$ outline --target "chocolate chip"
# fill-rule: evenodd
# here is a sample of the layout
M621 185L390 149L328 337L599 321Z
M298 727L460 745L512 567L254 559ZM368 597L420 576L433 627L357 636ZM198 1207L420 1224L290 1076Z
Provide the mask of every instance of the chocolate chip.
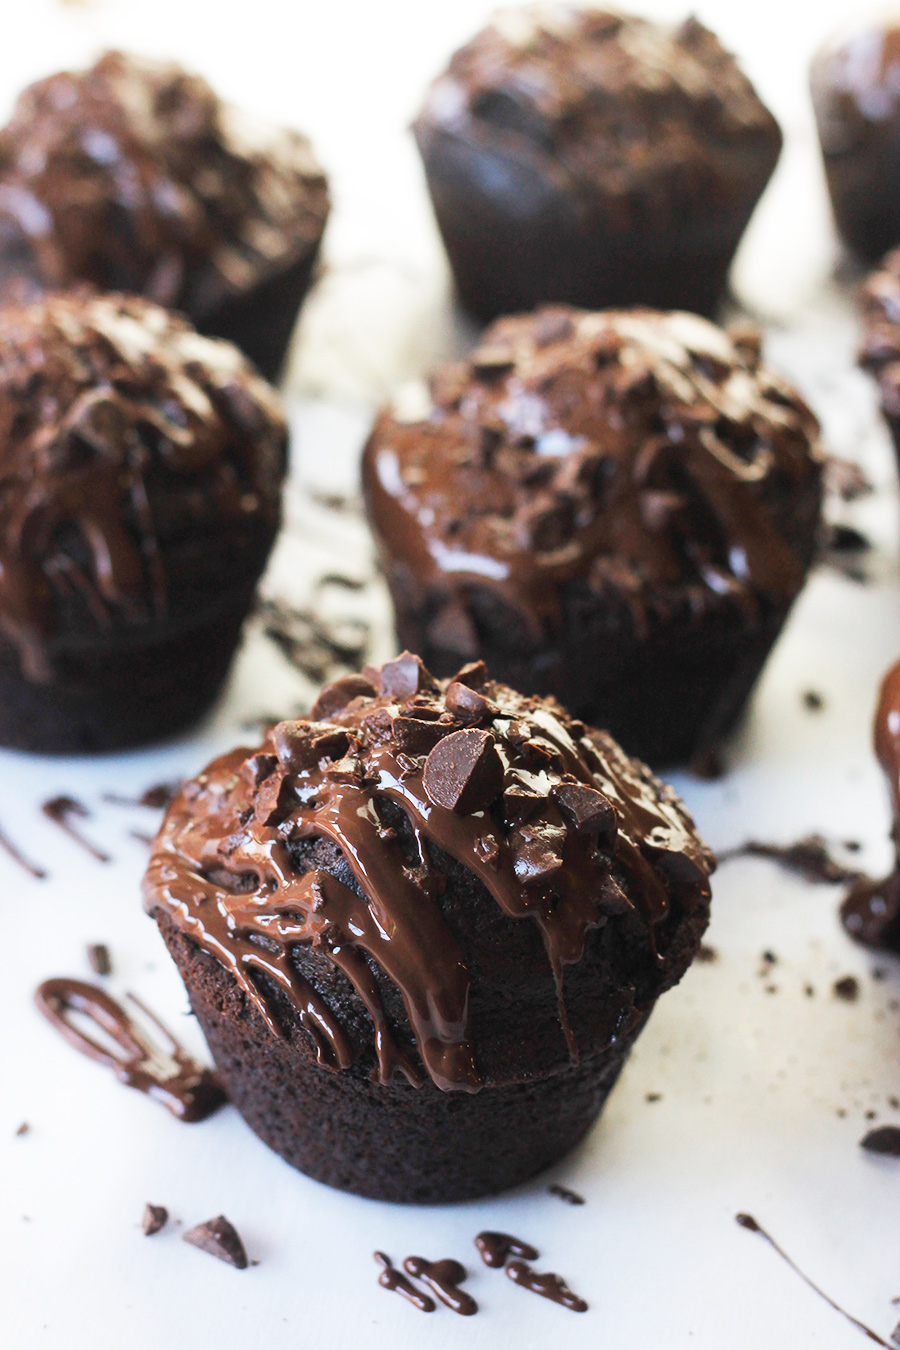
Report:
M375 697L377 692L374 685L361 674L348 674L323 687L309 715L314 720L326 720L347 707L352 700L358 697Z
M142 1228L144 1235L151 1236L161 1231L168 1221L169 1214L167 1208L148 1203L145 1207L142 1219Z
M503 814L505 822L510 825L526 822L548 798L535 790L531 785L524 781L513 771L510 775L503 792Z
M380 691L382 695L398 700L409 698L420 690L430 690L434 688L434 680L418 657L405 650L401 655L381 668L380 675Z
M112 964L109 949L105 944L91 944L86 947L89 966L94 973L100 976L109 976L112 971Z
M501 792L503 777L503 767L491 732L473 729L454 732L438 743L429 754L425 764L423 782L426 793L434 804L462 815L485 809Z
M447 709L459 719L474 722L488 720L495 709L483 695L461 682L455 681L448 686L445 699Z
M479 660L464 665L453 677L451 684L460 684L474 690L482 690L488 678L487 667L483 661Z
M274 729L272 735L273 744L280 763L286 773L295 773L316 768L321 761L338 759L345 753L349 745L349 735L341 728L321 728L316 724L305 720L281 722Z
M617 830L617 819L614 804L599 790L580 784L561 783L554 787L551 794L565 819L572 824L578 833L594 837L606 847L611 847L615 841Z
M183 1235L184 1241L239 1269L247 1269L248 1261L242 1240L230 1221L222 1214L186 1231Z
M562 867L566 830L562 827L538 821L527 823L512 831L508 838L515 874L524 885L533 885L545 882L554 876Z
M392 734L399 748L408 754L414 756L426 755L448 732L450 727L437 721L428 720L407 716L398 716L392 719Z
M900 1157L900 1127L889 1125L885 1125L869 1131L860 1141L860 1145L863 1149L878 1154L895 1157Z

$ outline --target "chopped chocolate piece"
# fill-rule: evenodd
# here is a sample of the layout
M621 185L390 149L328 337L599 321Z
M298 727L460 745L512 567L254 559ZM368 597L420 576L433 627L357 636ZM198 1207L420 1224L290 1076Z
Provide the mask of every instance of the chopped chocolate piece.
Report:
M719 952L714 946L701 942L696 959L700 963L715 963L719 958Z
M167 1208L147 1203L145 1207L142 1222L142 1228L144 1235L151 1236L162 1230L168 1221L169 1215Z
M186 1231L182 1236L184 1241L239 1269L247 1269L248 1260L243 1243L237 1231L225 1216L219 1215Z
M373 697L377 691L370 681L361 675L350 674L341 677L326 686L319 695L310 712L310 718L315 721L324 720L343 710L356 697Z
M391 728L397 744L403 752L413 756L425 756L447 735L452 731L452 727L434 720L424 720L418 717L401 715L392 719Z
M859 982L856 977L849 975L835 981L833 985L833 994L839 999L846 1002L854 1002L858 1000L860 989Z
M446 695L446 707L458 719L474 722L488 720L495 709L485 697L461 681L456 681L449 685Z
M399 700L410 698L419 691L433 689L434 685L433 679L419 658L408 651L404 651L400 656L384 665L380 673L380 694Z
M260 786L255 805L254 815L261 825L271 827L279 825L290 812L296 799L289 777L285 772L271 774Z
M352 786L360 786L363 779L362 766L360 760L349 755L329 765L325 770L325 777L331 781Z
M552 878L563 867L563 851L566 840L566 828L539 821L525 823L512 831L509 837L509 844L516 875L525 886L541 884Z
M495 738L489 731L465 730L452 733L440 741L429 754L425 764L423 781L426 793L434 804L463 816L485 809L499 794L502 788L503 765L497 752Z
M552 796L564 817L581 833L597 838L602 846L611 847L615 840L617 829L617 819L615 809L611 801L598 790L578 784L562 783L553 788Z
M645 1100L649 1103L655 1103L662 1100L662 1094L657 1092L649 1092L645 1094Z
M465 664L455 675L449 683L454 684L461 684L473 690L481 690L484 686L488 679L488 672L485 663L481 660Z
M102 976L110 975L112 971L112 965L108 947L104 944L89 944L87 950L88 965L95 974Z
M867 1151L887 1156L900 1157L900 1127L892 1125L884 1125L866 1133L860 1142L860 1146Z
M538 1250L526 1242L512 1235L497 1231L486 1230L479 1233L474 1240L484 1264L492 1268L502 1268L510 1256L520 1257L529 1261L537 1259L539 1255Z

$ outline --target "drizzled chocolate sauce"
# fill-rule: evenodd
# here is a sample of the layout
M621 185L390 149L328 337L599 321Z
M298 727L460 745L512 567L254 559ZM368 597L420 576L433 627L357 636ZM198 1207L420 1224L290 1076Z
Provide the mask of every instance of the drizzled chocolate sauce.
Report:
M571 1206L580 1206L585 1204L585 1198L567 1187L557 1183L553 1183L548 1188L549 1193L553 1194Z
M191 1058L154 1014L132 994L132 1000L165 1038L166 1048L160 1048L134 1020L122 1005L97 986L67 978L55 978L46 981L36 990L35 1000L39 1009L65 1038L81 1053L111 1069L119 1081L157 1100L180 1120L191 1123L203 1120L217 1110L227 1099L215 1075ZM79 1014L91 1022L121 1049L121 1056L92 1038L73 1021L72 1013Z
M73 823L73 819L88 819L92 812L82 803L69 795L60 795L44 802L41 807L43 814L67 834L98 861L105 863L111 860L109 855L101 850L79 831Z
M584 1312L588 1310L588 1304L570 1290L561 1276L551 1272L540 1274L523 1260L513 1260L506 1266L506 1274L514 1283L555 1303L576 1312Z
M35 879L41 880L46 879L48 873L44 868L32 862L25 856L5 833L0 829L0 848L22 869Z
M889 1350L894 1350L890 1342L886 1341L869 1327L854 1317L838 1304L805 1274L785 1251L750 1214L740 1213L735 1216L738 1224L744 1228L762 1237L786 1263L806 1284L838 1313L873 1342Z
M151 809L166 809L177 796L182 786L182 780L163 782L149 786L139 797L131 797L112 792L104 792L103 801L116 805L143 807Z
M265 634L280 650L292 666L315 684L332 678L339 669L358 669L366 659L370 637L370 626L366 620L359 618L327 619L311 609L298 609L281 600L261 600L256 608L262 619Z
M458 1287L467 1277L466 1269L461 1263L453 1259L443 1259L432 1262L419 1256L410 1256L403 1261L405 1271L425 1283L440 1301L457 1313L464 1316L474 1315L478 1310L478 1305L470 1295Z
M479 1233L474 1241L485 1265L494 1268L502 1268L509 1256L524 1258L528 1261L538 1259L539 1251L528 1243L512 1235L497 1231L487 1230Z
M859 869L846 866L834 857L823 837L818 834L811 834L793 842L783 845L752 840L718 855L719 864L744 856L760 857L770 860L814 883L833 884L858 880L862 874Z
M373 1256L382 1268L378 1278L379 1285L389 1291L398 1293L423 1312L433 1312L437 1308L434 1300L416 1288L406 1276L392 1264L391 1260L384 1252L376 1251Z
M900 954L900 661L888 671L882 683L874 725L874 745L876 756L887 780L893 819L892 836L895 842L895 868L889 875L877 881L861 875L849 892L841 907L841 919L848 934L861 944L878 949L890 950Z

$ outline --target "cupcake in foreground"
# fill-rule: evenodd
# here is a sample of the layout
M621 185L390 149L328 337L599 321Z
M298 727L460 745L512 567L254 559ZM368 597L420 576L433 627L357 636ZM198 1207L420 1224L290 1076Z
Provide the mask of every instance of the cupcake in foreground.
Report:
M863 331L859 359L862 366L871 373L878 382L882 412L889 428L897 454L900 459L900 247L887 255L876 270L867 277L859 295Z
M553 694L575 715L607 729L628 751L658 766L689 761L712 750L737 718L803 583L813 555L822 498L816 419L794 390L760 364L757 334L732 337L696 315L647 311L590 313L559 307L496 322L468 363L438 372L428 392L401 402L378 419L365 451L363 470L367 509L395 606L399 642L417 651L438 675L448 675L464 659L483 658L496 677L528 693Z
M868 18L829 40L817 53L811 69L811 88L826 177L837 229L847 246L870 264L900 242L900 12L891 18Z
M118 52L107 52L88 70L55 74L25 89L0 137L0 299L24 300L79 282L141 294L162 305L185 312L200 332L233 340L270 380L277 378L300 306L310 282L329 208L326 181L305 137L294 131L259 129L218 98L204 80L170 63L159 63Z
M0 497L0 744L49 752L102 751L155 739L189 725L211 703L224 679L279 524L281 487L286 461L286 425L275 394L231 344L199 337L187 322L138 297L73 293L0 310L0 458L4 491Z
M144 882L145 903L176 962L230 1098L260 1137L289 1162L319 1180L378 1199L441 1203L491 1193L533 1176L577 1143L596 1118L657 998L681 977L697 951L708 918L712 859L676 796L604 734L574 721L554 702L527 698L491 681L480 662L466 666L450 681L436 682L416 656L405 653L383 667L325 687L307 720L280 723L258 748L234 750L187 783L165 817Z
M594 307L643 304L712 313L721 297L736 247L779 158L781 131L734 60L711 32L693 18L673 27L627 15L567 3L503 11L451 58L448 70L433 83L414 128L437 218L463 305L485 320L554 300Z

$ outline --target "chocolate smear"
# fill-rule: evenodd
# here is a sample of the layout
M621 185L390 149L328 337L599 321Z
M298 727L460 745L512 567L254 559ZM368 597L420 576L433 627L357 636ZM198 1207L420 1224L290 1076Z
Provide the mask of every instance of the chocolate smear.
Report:
M311 610L295 608L280 600L259 601L256 612L261 616L264 633L281 651L292 666L313 683L321 684L333 677L339 668L357 668L364 663L370 640L370 624L361 618L326 619Z
M870 1328L850 1314L827 1294L804 1273L784 1250L758 1222L750 1214L738 1213L735 1220L741 1227L762 1237L786 1263L806 1284L838 1313L873 1342L890 1350L890 1344Z
M776 862L788 870L797 873L809 882L832 884L858 881L862 874L858 869L845 866L832 855L824 838L816 832L793 843L782 845L752 840L718 855L719 862L723 863L739 857L750 856L765 858Z
M429 753L424 767L423 784L428 798L436 805L460 815L468 815L485 808L501 793L503 778L503 765L497 752L495 739L489 731L466 730L452 733L441 740Z
M552 1272L538 1273L523 1260L513 1260L506 1266L506 1274L516 1284L574 1312L587 1312L588 1304L569 1289L562 1277Z
M835 981L833 985L833 993L836 998L846 1002L854 1002L858 999L860 990L859 981L853 975L848 975Z
M868 1131L860 1142L860 1146L868 1152L894 1157L900 1157L900 1127L892 1125L886 1125Z
M48 874L45 869L33 863L25 857L4 831L0 830L0 848L27 873L35 879L41 880L46 879Z
M110 856L101 850L79 831L73 823L73 819L89 819L92 812L82 803L69 795L60 795L49 799L42 804L41 809L44 815L59 827L97 860L104 863L111 861Z
M585 1204L585 1199L581 1195L566 1187L558 1183L554 1183L548 1186L548 1191L562 1200L566 1203L572 1206L579 1206Z
M153 784L137 797L131 797L112 792L105 792L102 799L110 804L128 806L136 806L151 809L166 809L175 800L182 786L181 780Z
M45 980L36 992L35 1000L39 1009L56 1028L79 1052L111 1069L119 1081L157 1100L181 1121L192 1123L205 1119L226 1102L224 1091L212 1072L191 1059L164 1025L133 995L129 996L162 1035L167 1043L164 1048L153 1042L122 1005L97 986L67 978ZM73 1013L91 1022L122 1051L118 1054L92 1038L75 1023Z
M470 1295L458 1287L467 1277L466 1269L461 1263L453 1259L443 1259L432 1262L420 1256L409 1256L404 1261L404 1271L422 1281L440 1301L457 1313L464 1316L474 1315L478 1310L478 1305Z
M169 1218L168 1210L163 1206L146 1203L142 1219L142 1230L145 1236L151 1236L162 1230L165 1226Z
M182 1236L184 1241L241 1270L246 1269L249 1263L244 1246L239 1234L229 1220L224 1215L219 1215L186 1231Z
M512 1235L497 1231L488 1230L479 1232L474 1241L485 1265L494 1268L502 1268L510 1256L519 1257L529 1261L537 1259L539 1255L538 1250L528 1243Z
M92 971L99 976L109 976L112 971L112 963L108 947L104 943L90 944L86 948L88 963Z
M384 1252L376 1251L373 1256L382 1268L378 1278L379 1285L391 1292L397 1292L421 1311L428 1313L435 1311L436 1307L434 1300L416 1288L406 1276L392 1264L391 1260Z

